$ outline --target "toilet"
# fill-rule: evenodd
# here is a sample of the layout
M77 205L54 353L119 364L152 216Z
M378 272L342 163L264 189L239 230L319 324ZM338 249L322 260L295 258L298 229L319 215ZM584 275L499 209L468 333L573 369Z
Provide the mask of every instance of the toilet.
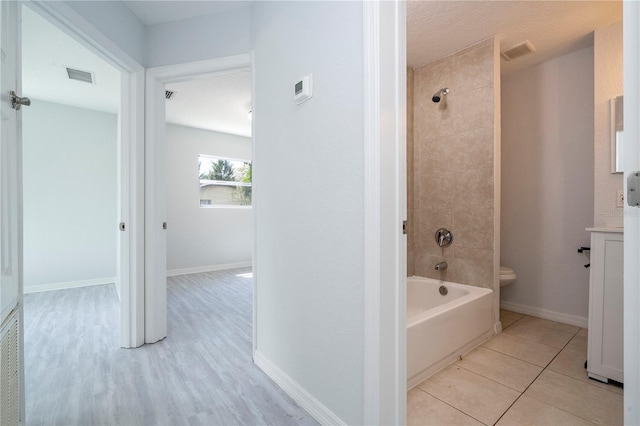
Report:
M500 286L502 287L508 285L512 283L516 280L517 277L515 272L510 268L504 266L500 266Z

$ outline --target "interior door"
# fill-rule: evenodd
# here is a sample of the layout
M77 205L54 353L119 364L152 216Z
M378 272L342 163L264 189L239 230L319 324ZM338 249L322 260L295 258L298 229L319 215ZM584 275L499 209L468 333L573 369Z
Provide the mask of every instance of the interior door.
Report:
M22 232L20 122L20 104L13 106L11 92L20 93L19 6L15 0L0 2L0 246L0 420L0 424L12 425L24 422L24 372L22 350Z

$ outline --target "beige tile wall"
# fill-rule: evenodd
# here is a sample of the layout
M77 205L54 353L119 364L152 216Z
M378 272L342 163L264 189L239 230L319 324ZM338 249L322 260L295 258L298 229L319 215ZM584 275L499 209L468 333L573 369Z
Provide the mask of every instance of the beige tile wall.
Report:
M407 273L409 277L415 275L414 264L415 251L413 247L412 229L413 225L414 199L413 195L414 187L414 164L413 160L414 152L414 127L413 123L414 83L414 72L412 68L408 68L407 71L407 220L408 226L407 233L408 237L407 258Z
M408 162L408 201L410 228L408 251L409 273L493 289L494 241L494 150L495 139L494 78L496 55L493 38L477 44L433 63L409 71L408 78L409 85L408 102L414 101L408 108L409 124L407 152ZM454 237L452 246L439 248L433 236L440 226L451 230ZM444 86L450 88L450 93L438 104L431 102L432 95ZM444 260L450 265L444 272L435 271L434 265Z

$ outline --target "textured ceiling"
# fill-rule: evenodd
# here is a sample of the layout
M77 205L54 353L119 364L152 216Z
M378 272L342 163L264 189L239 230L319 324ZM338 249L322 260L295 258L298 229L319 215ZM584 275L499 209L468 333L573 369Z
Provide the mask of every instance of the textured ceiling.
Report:
M251 75L249 71L232 73L195 79L183 82L167 84L166 88L175 92L171 99L166 101L166 119L169 123L249 137L251 136L251 123L248 114L251 109Z
M431 1L408 1L407 14L408 66L415 67L430 63L482 40L496 35L500 39L501 52L525 40L530 40L537 49L535 53L510 62L502 61L502 73L507 74L570 52L591 46L593 30L622 20L622 1L453 1L449 0Z

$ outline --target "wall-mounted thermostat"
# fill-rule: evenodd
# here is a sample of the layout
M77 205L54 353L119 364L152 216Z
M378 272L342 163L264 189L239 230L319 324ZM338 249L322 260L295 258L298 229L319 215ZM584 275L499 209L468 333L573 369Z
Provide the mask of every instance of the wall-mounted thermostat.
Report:
M303 77L296 82L294 88L294 100L297 105L309 99L313 96L312 79L312 74Z

